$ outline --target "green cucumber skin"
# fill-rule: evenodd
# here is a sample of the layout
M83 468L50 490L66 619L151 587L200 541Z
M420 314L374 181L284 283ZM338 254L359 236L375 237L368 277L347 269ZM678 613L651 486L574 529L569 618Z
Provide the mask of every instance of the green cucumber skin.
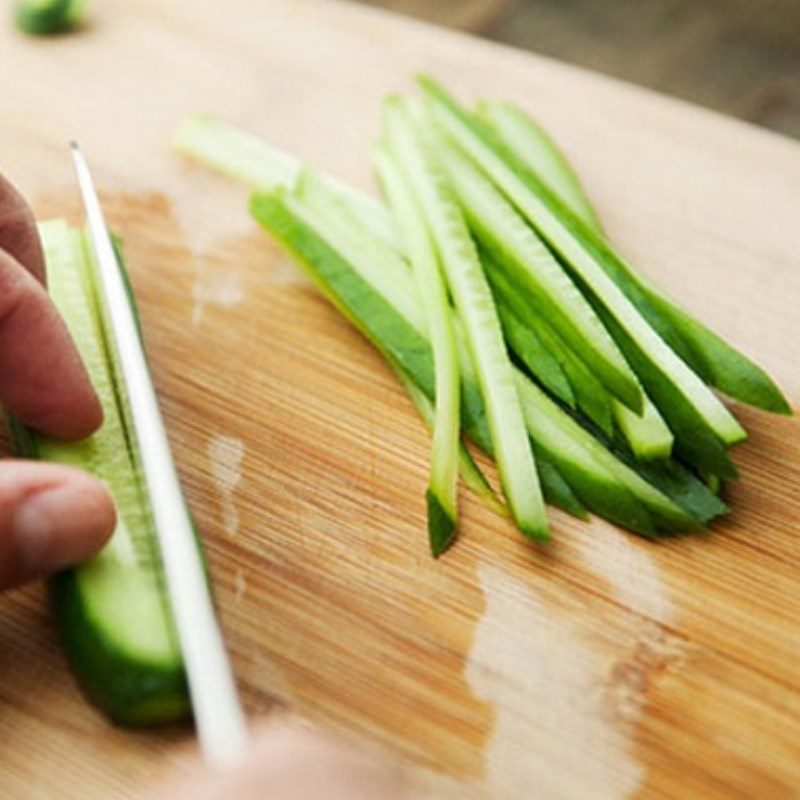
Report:
M73 569L56 575L48 584L49 601L67 658L87 698L118 724L131 727L143 727L164 724L184 718L191 710L185 675L181 665L156 667L150 663L136 660L121 653L109 644L87 613L82 597L79 574Z
M80 568L62 571L48 582L49 604L62 646L80 687L88 699L117 724L134 727L144 727L176 721L188 715L190 708L188 689L182 665L156 665L122 654L110 644L86 611L80 579ZM39 459L35 433L7 414L7 421L14 453L25 458Z

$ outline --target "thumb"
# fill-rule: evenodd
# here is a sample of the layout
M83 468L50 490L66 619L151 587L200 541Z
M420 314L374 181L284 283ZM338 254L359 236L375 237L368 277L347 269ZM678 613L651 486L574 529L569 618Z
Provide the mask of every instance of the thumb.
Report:
M115 512L112 500L100 481L76 469L43 463L13 460L0 462L0 590L43 575L49 574L87 559L100 549L114 530Z

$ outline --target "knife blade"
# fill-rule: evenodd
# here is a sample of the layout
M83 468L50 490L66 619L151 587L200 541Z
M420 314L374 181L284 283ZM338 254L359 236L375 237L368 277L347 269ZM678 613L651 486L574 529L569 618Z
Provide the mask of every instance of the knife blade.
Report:
M73 141L70 146L85 211L90 239L98 267L100 289L113 340L109 345L115 348L128 398L129 414L140 457L141 467L149 495L170 605L185 666L195 724L202 753L207 761L224 766L235 761L244 748L246 737L245 719L188 512L185 503L135 318L88 164L78 144Z

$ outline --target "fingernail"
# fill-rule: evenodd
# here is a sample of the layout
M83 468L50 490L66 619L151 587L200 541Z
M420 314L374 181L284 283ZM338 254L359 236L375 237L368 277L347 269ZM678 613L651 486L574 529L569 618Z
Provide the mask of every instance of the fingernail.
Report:
M56 487L44 490L29 497L17 510L14 517L14 534L20 561L29 573L52 572L85 560L92 556L107 538L113 523L113 511L104 495L91 486L78 485Z

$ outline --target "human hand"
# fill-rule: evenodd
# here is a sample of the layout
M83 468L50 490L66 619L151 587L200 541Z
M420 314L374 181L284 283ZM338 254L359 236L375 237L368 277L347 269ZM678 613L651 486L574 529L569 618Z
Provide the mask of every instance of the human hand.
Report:
M102 423L102 409L64 323L46 292L44 259L32 212L14 187L0 175L0 402L25 424L53 437L75 439L86 437ZM114 504L100 481L76 469L42 463L0 460L0 590L87 559L100 548L113 531L115 520Z
M381 758L366 754L329 739L301 723L282 720L270 723L257 729L241 762L223 770L215 770L199 764L193 765L190 776L172 782L156 795L148 795L148 800L260 800L401 800L406 796L402 790L399 772Z

